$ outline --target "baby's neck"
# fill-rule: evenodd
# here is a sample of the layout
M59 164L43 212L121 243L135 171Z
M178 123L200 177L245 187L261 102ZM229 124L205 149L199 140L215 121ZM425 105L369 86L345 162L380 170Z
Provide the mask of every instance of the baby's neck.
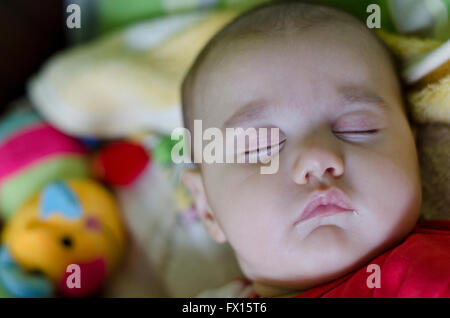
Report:
M297 295L305 291L281 287L255 282L252 283L253 289L253 290L259 297L268 298L289 298Z

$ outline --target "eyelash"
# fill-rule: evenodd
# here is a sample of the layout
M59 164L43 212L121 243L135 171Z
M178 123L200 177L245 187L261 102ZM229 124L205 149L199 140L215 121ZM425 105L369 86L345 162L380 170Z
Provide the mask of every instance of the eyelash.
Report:
M379 129L370 129L372 130L367 130L357 131L359 130L351 131L334 131L335 134L366 134L371 135L379 132Z
M270 150L274 147L278 146L279 147L278 152L279 153L283 147L286 141L286 139L285 139L280 142L280 143L275 145L271 145L267 147L263 148L258 148L254 150L248 151L248 150L243 153L246 159L246 162L249 161L248 158L250 154L256 153L258 157L256 162L260 162L260 158L259 157L261 152L264 150L268 152ZM267 156L269 156L269 157L274 155L271 151L271 154Z
M363 141L367 138L371 137L377 134L381 130L377 129L372 129L370 130L366 130L360 131L354 130L356 131L335 131L333 132L338 138L350 141L350 142L354 142ZM357 139L360 138L362 139Z
M263 150L267 150L268 151L272 149L272 147L279 146L278 154L281 151L286 141L286 139L277 144L278 145L271 145L265 148L259 148L250 151L248 150L243 153L245 157L245 161L249 163L249 155L255 153L256 153L258 157L256 162L260 162L259 158L260 154ZM356 135L360 136L369 135L373 135L377 134L380 130L381 129L371 129L369 130L363 130L357 131L359 130L351 131L333 131L334 134L339 135ZM270 156L274 155L271 152Z

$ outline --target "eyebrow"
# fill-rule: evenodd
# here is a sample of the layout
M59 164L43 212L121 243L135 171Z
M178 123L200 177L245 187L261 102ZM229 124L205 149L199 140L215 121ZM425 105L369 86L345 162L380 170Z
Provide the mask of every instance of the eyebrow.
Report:
M269 111L272 107L268 104L261 100L253 101L246 104L233 113L231 117L224 122L221 128L226 128L237 127L245 122L255 121L259 119L264 118Z
M342 87L339 91L341 94L344 104L348 105L351 104L370 104L376 106L381 109L385 111L388 107L388 105L384 99L377 94L371 91L364 88L358 87Z
M258 120L264 118L270 110L273 110L273 106L266 103L262 100L258 100L256 101L252 101L235 111L230 118L226 120L222 126L222 129L234 127L238 127L244 123ZM383 98L369 90L359 87L355 87L343 87L339 89L344 105L359 104L368 104L373 105L383 110L387 110L388 105Z

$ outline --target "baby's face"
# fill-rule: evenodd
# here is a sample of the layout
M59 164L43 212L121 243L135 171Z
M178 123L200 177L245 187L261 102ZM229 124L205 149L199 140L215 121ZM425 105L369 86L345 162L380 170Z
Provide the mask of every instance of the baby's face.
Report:
M261 174L260 164L202 164L202 176L205 195L194 193L198 206L207 210L205 224L217 241L227 240L234 249L243 272L252 280L286 287L305 288L331 280L359 266L406 235L417 221L421 199L417 157L413 135L402 108L400 90L392 67L385 52L367 33L355 26L327 24L284 38L258 40L234 45L234 54L227 52L212 69L199 76L196 93L195 118L203 118L203 127L226 127L278 127L284 141L279 152L279 168L276 174ZM320 215L299 222L305 207L314 194L325 194L333 189L346 198L348 211Z

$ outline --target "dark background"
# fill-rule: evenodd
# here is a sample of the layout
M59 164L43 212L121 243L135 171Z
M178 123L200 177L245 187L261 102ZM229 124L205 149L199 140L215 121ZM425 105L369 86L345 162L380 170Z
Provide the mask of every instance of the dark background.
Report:
M9 103L25 93L26 80L37 71L44 61L55 52L66 45L64 30L63 0L1 0L0 6L0 115L5 112Z

